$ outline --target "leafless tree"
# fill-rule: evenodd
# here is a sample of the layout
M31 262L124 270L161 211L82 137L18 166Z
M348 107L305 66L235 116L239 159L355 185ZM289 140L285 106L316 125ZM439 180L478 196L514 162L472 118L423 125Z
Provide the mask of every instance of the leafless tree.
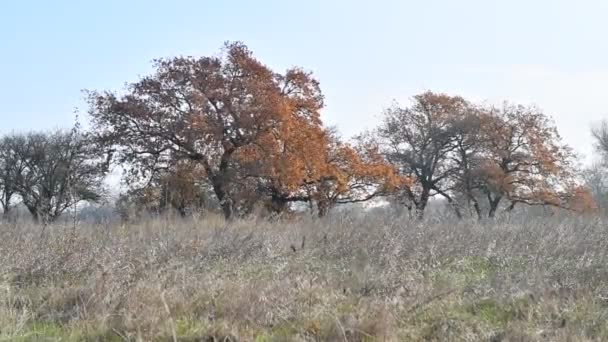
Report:
M413 106L403 108L395 106L385 112L383 122L378 131L378 135L388 159L399 169L402 174L413 178L413 186L404 189L407 200L414 204L418 218L422 218L429 199L433 196L440 195L454 206L457 216L461 216L460 210L455 204L452 191L454 186L453 177L458 171L459 166L452 157L457 147L456 141L458 136L455 123L465 116L469 108L469 103L460 97L453 97L443 94L428 92L413 97Z
M23 136L17 137L11 137L5 136L0 141L0 205L2 206L3 216L8 217L16 199L18 187L17 186L18 177L22 172L25 166L24 161L19 158L18 157L15 152L17 148L25 144L25 140Z
M9 171L6 178L10 181L5 182L4 189L8 189L12 195L18 195L35 220L47 223L56 220L64 211L82 201L99 201L103 196L102 184L106 169L104 160L100 156L99 151L86 134L80 133L78 129L70 131L59 131L48 133L13 134L4 137L2 143L2 152L0 156L2 163ZM10 204L10 199L5 190L4 205Z
M600 152L603 158L606 159L608 158L608 121L602 121L597 127L593 127L591 130L592 135L595 141L595 146L597 151Z

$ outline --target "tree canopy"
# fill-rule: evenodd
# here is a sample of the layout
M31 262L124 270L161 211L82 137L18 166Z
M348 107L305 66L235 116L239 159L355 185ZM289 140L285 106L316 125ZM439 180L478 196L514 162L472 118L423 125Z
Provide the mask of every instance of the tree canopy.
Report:
M407 106L396 103L384 111L379 125L351 139L343 139L336 128L324 126L322 118L325 102L320 83L311 72L299 67L276 71L257 59L247 46L239 42L227 42L217 55L200 57L184 56L155 60L153 72L127 85L125 89L87 92L92 129L84 133L79 126L71 131L6 135L0 142L0 205L6 215L19 202L26 206L36 220L51 221L79 201L99 201L103 196L102 182L111 164L118 164L125 170L123 180L127 188L118 202L123 214L133 207L158 213L172 209L185 216L197 211L220 209L226 219L245 216L260 210L272 216L290 212L297 203L322 217L337 205L365 202L379 198L399 200L420 219L433 197L442 199L458 219L470 213L480 219L513 210L517 205L546 206L580 212L597 210L598 192L605 187L602 175L606 162L580 176L575 154L563 142L550 116L537 107L508 103L498 106L480 105L460 96L428 91L413 96ZM608 125L604 123L591 131L605 160L608 155Z
M110 153L115 154L120 162L130 164L131 179L150 178L186 159L201 165L206 180L211 186L226 218L230 218L249 210L243 190L258 192L269 197L275 210L283 210L285 204L294 201L311 201L321 197L310 193L311 186L332 181L343 187L345 169L339 169L328 156L331 143L328 131L321 123L320 112L324 105L319 83L311 74L300 68L292 68L283 73L275 72L257 60L246 46L240 43L227 43L219 57L180 57L156 61L156 73L130 85L125 95L119 96L110 91L89 93L90 112L99 140L103 142ZM359 164L356 171L360 172L364 164Z

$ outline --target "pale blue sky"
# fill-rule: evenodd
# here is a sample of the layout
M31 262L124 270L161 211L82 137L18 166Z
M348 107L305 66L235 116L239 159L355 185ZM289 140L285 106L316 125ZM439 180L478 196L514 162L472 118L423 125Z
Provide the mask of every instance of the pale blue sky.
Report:
M72 121L75 106L85 111L81 89L117 89L151 70L150 61L156 57L215 54L225 40L240 40L246 43L263 62L279 70L296 64L312 70L320 81L327 98L326 123L337 125L346 136L373 126L382 110L394 99L405 103L409 97L423 90L445 91L478 100L500 101L504 99L537 104L553 115L564 138L581 153L589 154L592 147L588 132L591 123L608 116L605 93L608 89L607 1L525 1L521 0L503 1L472 0L456 1L320 1L134 1L52 1L15 0L0 2L0 132L68 126Z

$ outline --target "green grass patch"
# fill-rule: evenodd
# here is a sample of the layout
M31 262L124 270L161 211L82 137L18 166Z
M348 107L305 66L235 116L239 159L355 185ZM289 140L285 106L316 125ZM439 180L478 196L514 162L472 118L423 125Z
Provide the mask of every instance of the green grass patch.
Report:
M0 341L13 341L18 342L41 341L56 341L67 342L90 341L100 341L117 342L124 341L123 338L111 330L98 327L76 326L61 325L56 323L48 322L36 322L29 325L19 334L11 336L2 336L0 333Z

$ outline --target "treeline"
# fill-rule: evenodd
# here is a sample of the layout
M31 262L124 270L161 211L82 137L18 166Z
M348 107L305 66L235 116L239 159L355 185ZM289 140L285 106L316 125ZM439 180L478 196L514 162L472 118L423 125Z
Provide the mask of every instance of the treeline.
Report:
M4 137L0 149L2 207L6 214L17 202L22 202L35 218L51 221L79 201L97 201L103 197L102 181L111 164L124 166L123 180L128 188L116 205L124 212L176 210L183 215L202 210L219 210L228 219L245 216L259 210L269 214L283 214L299 206L322 216L338 205L368 201L380 197L401 205L421 219L431 198L442 197L458 218L471 213L479 218L494 217L499 210L512 210L519 205L541 205L581 212L597 210L591 187L584 184L579 177L574 153L563 143L550 117L537 108L506 103L498 107L475 104L461 97L429 92L414 96L410 106L394 105L383 113L383 120L377 128L363 133L348 142L342 139L336 130L323 125L320 113L324 106L324 98L319 83L310 72L295 67L280 74L257 60L246 46L240 43L227 43L219 56L198 58L184 57L156 60L154 73L130 84L124 92L92 91L88 93L91 130L83 133L78 127L70 132L15 134ZM596 131L598 141L608 140Z

